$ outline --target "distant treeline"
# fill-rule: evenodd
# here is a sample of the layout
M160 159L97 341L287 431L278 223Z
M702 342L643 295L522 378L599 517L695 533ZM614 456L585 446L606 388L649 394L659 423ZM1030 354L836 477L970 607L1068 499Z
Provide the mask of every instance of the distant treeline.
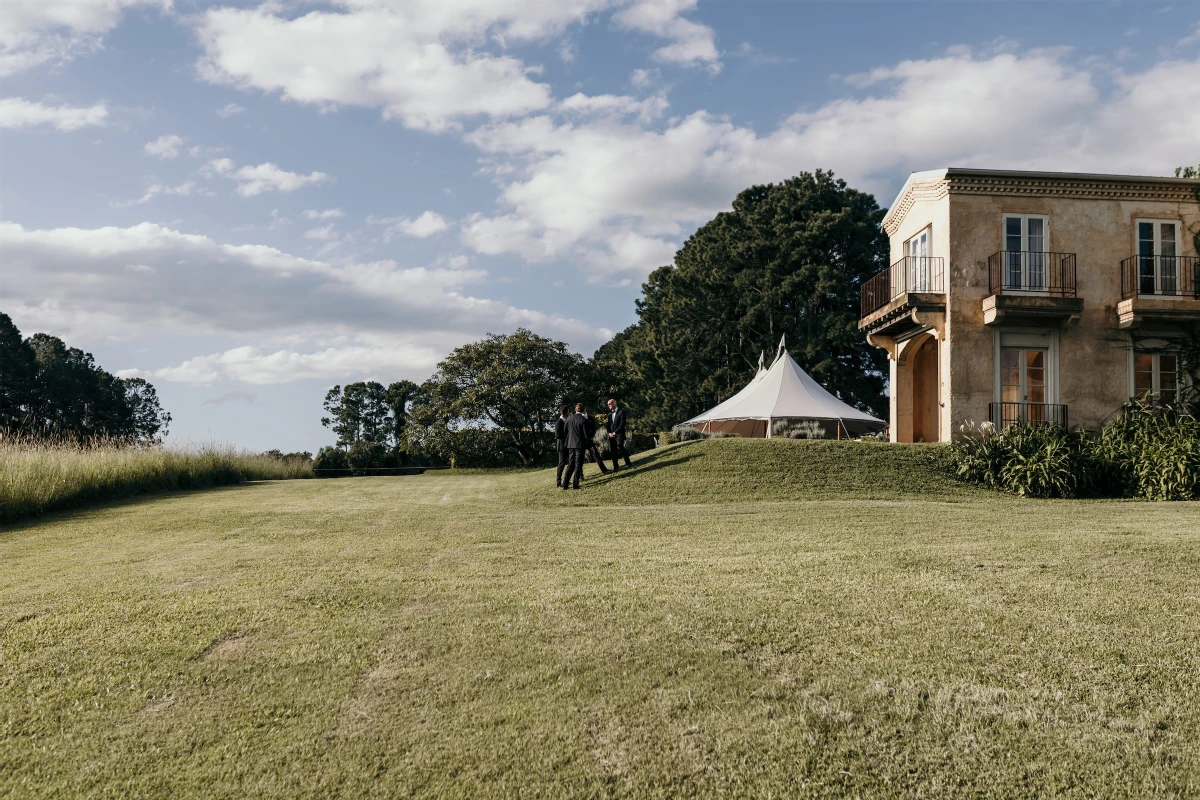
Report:
M166 435L171 418L162 408L153 385L142 379L116 377L96 364L91 354L67 345L56 337L39 332L25 339L7 314L0 313L0 432L25 438L69 440L104 439L109 441L156 442Z

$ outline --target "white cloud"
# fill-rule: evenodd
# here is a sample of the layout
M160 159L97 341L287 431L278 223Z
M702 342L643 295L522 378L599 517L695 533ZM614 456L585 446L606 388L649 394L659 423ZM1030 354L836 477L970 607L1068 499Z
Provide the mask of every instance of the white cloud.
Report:
M168 8L171 0L5 0L0 5L0 76L10 75L46 63L64 63L79 55L94 52L102 47L102 36L116 26L125 8L138 5L148 5Z
M631 84L635 89L644 90L652 85L661 81L661 75L658 69L646 69L641 68L633 70L630 79Z
M333 241L337 239L338 235L333 224L323 226L306 231L303 235L304 238L322 241Z
M1165 174L1176 164L1193 161L1200 118L1200 61L1167 62L1138 73L1116 73L1113 89L1106 97L1092 73L1073 65L1067 51L1002 52L982 56L958 47L937 58L906 61L847 79L852 95L793 115L765 135L702 110L659 126L611 116L566 120L544 115L484 126L465 137L482 151L500 188L499 208L493 213L469 215L462 224L462 241L483 254L516 253L531 259L569 256L588 265L642 274L662 264L691 228L727 208L737 192L755 183L781 180L803 170L832 169L854 185L874 192L892 185L896 173L946 166ZM604 99L618 109L617 99Z
M54 106L26 100L18 97L0 98L0 128L16 128L49 125L61 131L71 131L88 126L101 126L106 123L108 112L105 103L84 107L61 105Z
M217 110L218 117L227 118L246 111L244 107L235 103L230 103Z
M176 158L179 154L179 150L184 141L182 137L172 134L161 136L145 145L143 150L147 154L162 159L171 159Z
M202 383L228 379L267 384L315 376L338 381L367 368L428 368L449 349L486 333L526 327L593 347L612 334L570 318L518 308L464 293L465 287L485 280L486 272L453 266L402 267L391 261L332 263L299 257L262 245L231 245L149 223L120 228L28 230L16 223L0 223L0 242L8 267L0 301L23 329L48 330L76 341L100 336L133 337L168 332L175 336L220 334L240 340L238 347L188 360L178 366L134 372L167 380ZM268 343L281 340L291 343L283 350Z
M311 209L303 211L303 215L306 219L313 220L320 220L343 217L344 213L341 209L333 208L334 209L318 210Z
M640 100L633 97L622 95L607 95L589 96L578 93L561 101L557 107L560 112L577 116L588 116L611 115L620 116L629 115L636 116L645 121L653 120L662 116L669 107L669 103L664 95L657 95Z
M419 238L425 238L446 231L449 226L445 218L435 212L427 210L413 220L404 219L397 223L397 227L406 235Z
M238 169L234 160L227 158L220 158L209 161L204 170L205 174L214 174L229 177L238 182L237 193L245 197L255 196L267 191L291 192L304 186L324 183L330 180L330 176L322 172L312 172L307 175L286 171L269 162L254 166L244 166Z
M418 238L426 238L443 232L449 229L450 223L441 215L436 212L427 210L417 217L413 218L403 216L379 218L369 217L368 223L374 225L387 225L384 234L384 241L390 241L396 236L400 235Z
M395 118L412 128L441 131L474 117L513 118L546 108L552 103L549 86L534 79L539 70L508 54L487 52L487 46L541 40L560 35L567 26L588 21L601 11L618 9L612 18L619 26L666 38L671 43L656 52L661 60L720 69L711 29L682 17L694 9L694 0L577 0L340 0L335 11L316 10L293 18L278 15L272 3L251 9L223 7L209 10L197 20L197 34L205 53L198 66L201 77L214 83L278 93L286 99L327 108L348 105L382 109L385 118Z
M697 0L635 0L633 4L617 12L613 18L618 27L646 33L670 40L670 44L658 49L655 53L657 60L689 66L705 67L714 74L720 71L721 65L715 42L715 33L710 27L686 18L682 15L696 8Z
M137 200L126 202L113 202L113 207L127 207L139 205L146 203L159 195L189 196L194 193L198 188L194 181L187 181L181 184L174 186L158 183L149 185L142 196Z

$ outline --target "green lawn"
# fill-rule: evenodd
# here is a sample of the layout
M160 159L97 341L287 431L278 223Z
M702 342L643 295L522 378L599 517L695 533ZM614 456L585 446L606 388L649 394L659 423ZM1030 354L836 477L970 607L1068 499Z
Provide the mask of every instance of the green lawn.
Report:
M968 489L937 472L937 449L844 443L723 440L655 450L614 478L590 477L581 493L557 492L551 473L437 473L416 477L274 482L147 498L0 527L0 796L177 797L499 796L1192 797L1200 796L1200 504L1021 500Z

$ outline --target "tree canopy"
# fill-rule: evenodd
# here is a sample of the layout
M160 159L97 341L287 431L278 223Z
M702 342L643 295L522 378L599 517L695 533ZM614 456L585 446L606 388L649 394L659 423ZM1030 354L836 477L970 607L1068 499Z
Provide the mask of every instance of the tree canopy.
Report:
M408 422L409 406L418 387L412 381L402 380L385 386L375 381L357 382L331 388L326 395L323 407L329 415L321 419L322 425L330 428L337 436L338 447L346 449L349 465L357 468L398 466L407 460L405 429ZM324 453L325 460L330 459L330 454Z
M162 409L154 386L141 378L119 378L99 367L91 354L67 345L59 338L40 332L24 340L8 314L0 313L0 430L38 438L60 438L83 439L96 437L141 442L157 441L167 434L171 416Z
M532 465L546 452L551 443L545 435L556 416L555 409L576 390L584 374L584 362L581 356L570 352L565 343L544 338L523 328L508 335L489 335L482 340L457 348L439 364L437 372L421 386L413 405L412 417L426 430L455 430L462 427L490 427L503 431L523 464Z
M640 413L634 418L643 430L664 429L706 409L740 389L754 375L760 352L773 353L781 337L786 335L788 352L818 381L852 405L879 414L885 412L884 378L885 354L867 344L857 328L859 285L888 264L888 240L880 225L884 213L872 196L853 189L827 171L800 174L781 183L750 187L737 196L730 211L720 213L689 238L670 265L654 271L643 286L644 297L637 303L639 322L596 351L594 362L600 381L607 379L612 390L625 394Z

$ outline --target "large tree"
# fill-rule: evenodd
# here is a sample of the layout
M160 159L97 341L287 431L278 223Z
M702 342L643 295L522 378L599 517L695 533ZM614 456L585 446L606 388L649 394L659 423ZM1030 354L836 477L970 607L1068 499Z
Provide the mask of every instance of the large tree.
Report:
M552 443L546 435L555 417L555 408L577 390L583 371L583 359L568 350L565 343L544 338L523 328L510 335L489 335L485 339L457 348L438 365L438 371L423 385L413 406L413 419L427 429L450 430L466 427L490 427L503 431L523 464L531 466L546 453Z
M884 213L872 196L853 189L827 171L801 174L778 184L751 187L737 195L731 211L721 213L689 237L672 264L650 274L637 305L640 322L597 353L596 361L623 367L641 404L641 427L662 429L702 411L740 389L754 374L762 350L772 356L781 337L786 336L788 352L817 380L852 405L880 414L885 411L883 352L868 346L857 328L859 284L887 265L889 239L879 227Z

